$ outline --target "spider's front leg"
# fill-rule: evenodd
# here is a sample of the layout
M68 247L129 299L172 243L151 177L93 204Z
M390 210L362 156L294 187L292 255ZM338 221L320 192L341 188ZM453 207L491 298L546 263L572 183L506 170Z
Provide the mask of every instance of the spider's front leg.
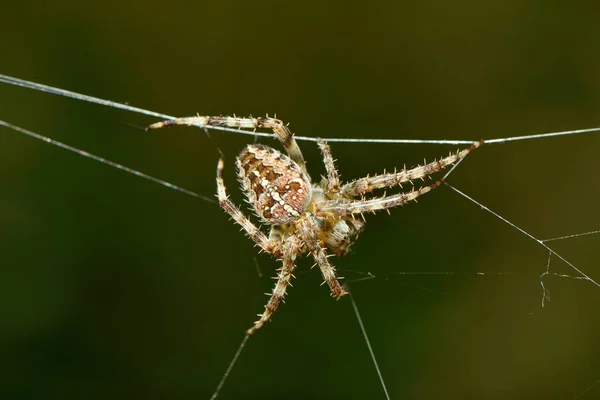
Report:
M292 160L295 161L308 176L303 155L292 133L286 125L281 120L267 117L251 118L245 118L221 116L197 116L193 117L184 117L155 123L148 126L147 129L152 130L174 125L179 125L196 126L202 128L209 126L217 126L233 128L263 129L272 129L275 135L285 149Z
M222 174L224 167L224 162L222 158L220 158L217 167L217 175L216 179L217 183L218 197L220 205L246 232L251 239L266 252L272 254L276 257L281 257L281 247L279 243L269 238L244 215L239 208L232 203L228 198L222 176Z
M291 286L290 282L295 268L295 258L302 245L301 241L296 237L292 236L287 239L283 246L283 255L282 259L283 265L278 271L277 282L270 296L271 296L265 307L265 311L261 314L259 314L260 319L254 323L253 327L249 328L246 334L250 335L254 333L264 325L271 317L285 297L287 286Z
M346 197L354 197L368 193L378 189L388 188L396 186L402 186L402 183L408 182L425 177L438 172L447 167L459 161L484 143L483 141L478 141L468 148L438 160L407 170L406 167L400 171L392 173L386 173L358 179L344 185L341 189L342 194Z

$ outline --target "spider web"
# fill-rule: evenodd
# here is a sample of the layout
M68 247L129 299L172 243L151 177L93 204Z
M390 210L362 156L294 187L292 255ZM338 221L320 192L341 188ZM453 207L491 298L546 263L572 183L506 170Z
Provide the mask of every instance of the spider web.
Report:
M364 359L377 357L377 375L369 363L347 372L349 378L358 373L366 386L386 382L392 399L408 381L422 397L432 397L441 388L458 397L460 385L478 383L481 394L517 388L523 394L550 377L561 376L565 369L584 363L592 365L558 384L546 387L555 394L558 386L562 398L591 397L598 383L597 352L592 344L600 276L597 268L599 227L594 208L596 197L594 184L583 186L575 178L581 170L593 168L593 144L597 142L596 128L486 140L486 144L448 173L448 184L422 200L420 205L412 205L388 215L367 216L367 229L349 256L335 261L353 291L350 308L340 311L339 304L327 304L321 289L303 297L302 292L317 282L318 273L300 273L289 299L300 298L283 307L274 318L284 326L297 325L301 319L292 315L319 307L329 323L340 327L348 347L332 344L338 359L359 351L357 343L371 333ZM435 158L449 150L441 145L463 146L475 140L427 140L326 138L333 147L343 179L353 179L365 173L351 168L344 155L360 151L359 170L374 173L395 165L378 165L378 156L401 145L419 144L419 153ZM0 125L202 200L214 208L211 173L204 174L197 192L141 172L4 121ZM56 89L1 75L0 82L40 90L170 120L171 116ZM246 372L258 358L269 356L253 353L252 346L246 347L236 368ZM239 136L216 137L212 134L206 145L216 158L216 148L241 140ZM532 156L541 141L561 141L543 157ZM254 336L251 341L276 342L271 324ZM485 173L487 165L495 163L509 164L509 170L493 177ZM99 204L118 213L130 208L114 200ZM256 259L260 271L270 270L273 262L265 256ZM314 151L308 168L317 177L319 162ZM226 296L238 299L239 283L226 288ZM240 234L225 240L241 247L247 242ZM503 363L502 375L490 376L492 364ZM418 357L426 350L435 354L426 366ZM239 331L243 332L251 315L245 307ZM233 371L230 380L225 384L223 396L236 379L245 380ZM217 128L264 138L271 134ZM86 201L98 194L96 189L75 196ZM421 161L410 154L402 159L409 166ZM564 150L580 147L582 142L589 146L589 153ZM413 368L426 368L428 372L417 377L410 375ZM301 324L305 331L317 334L322 328ZM236 265L227 255L220 255L222 265ZM419 302L419 316L405 305ZM358 318L360 331L348 314L360 315L365 319ZM255 312L262 309L262 297L251 307ZM219 350L215 367L223 364L223 353ZM127 192L127 183L117 183L118 191ZM298 141L314 141L313 137L298 135ZM259 285L268 289L271 283L263 279ZM66 166L65 175L73 174L73 167ZM56 190L54 183L40 190ZM179 306L193 308L193 300ZM340 369L346 368L344 359L338 361ZM231 168L234 152L227 156ZM415 337L425 334L426 338L415 342ZM412 340L416 347L401 345ZM256 274L250 267L244 276ZM138 218L151 217L147 210ZM299 143L305 152L310 144ZM229 175L230 192L234 185ZM430 390L431 382L440 382ZM211 258L207 265L220 258ZM513 351L508 357L502 352Z

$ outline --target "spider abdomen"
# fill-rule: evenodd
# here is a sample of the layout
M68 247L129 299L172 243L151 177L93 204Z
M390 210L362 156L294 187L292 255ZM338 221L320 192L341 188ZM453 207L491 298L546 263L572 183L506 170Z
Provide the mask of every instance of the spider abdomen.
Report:
M272 148L262 145L248 145L240 154L237 159L238 174L244 191L259 217L267 224L276 225L288 223L298 218L305 210L311 200L311 187L309 179L300 166L287 156Z

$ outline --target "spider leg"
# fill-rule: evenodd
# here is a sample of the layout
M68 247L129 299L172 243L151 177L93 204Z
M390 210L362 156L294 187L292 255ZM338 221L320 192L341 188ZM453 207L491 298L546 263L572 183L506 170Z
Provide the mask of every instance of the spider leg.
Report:
M217 178L216 176L218 196L220 205L246 232L251 239L266 252L270 253L277 257L281 256L281 251L279 243L269 238L244 215L238 207L231 202L228 198L222 176L224 165L223 159L220 157L217 167Z
M342 195L348 197L355 197L379 189L399 186L403 183L418 179L420 179L435 173L455 163L466 156L481 145L484 141L480 141L475 143L470 147L441 159L430 163L419 166L409 170L404 167L401 171L392 173L386 173L369 177L361 178L346 184L341 188Z
M250 335L254 333L264 325L271 317L285 297L287 286L291 286L290 282L295 268L295 260L298 250L301 246L301 242L298 238L291 236L285 243L283 247L282 267L278 271L277 282L265 307L265 311L261 314L259 314L260 319L256 321L252 327L248 329L247 334Z
M326 142L319 138L317 140L317 144L319 147L323 156L323 159L326 170L327 176L327 182L326 191L329 193L334 193L336 194L340 192L340 181L338 173L335 167L334 160L331 151L330 146Z
M329 286L331 293L331 295L337 299L348 293L340 284L336 275L335 267L328 261L328 256L325 248L320 244L316 234L317 230L312 223L307 220L303 220L300 224L300 234L308 249L312 255L315 261L319 266L324 280Z
M374 212L378 210L388 209L393 207L400 206L434 189L445 181L441 180L431 185L421 187L417 190L414 189L410 192L388 196L378 197L366 200L350 200L344 199L327 201L321 205L318 205L317 214L322 213L333 214L337 216L344 216L352 214L359 214L367 212Z
M233 128L264 129L272 129L275 135L285 149L290 158L298 164L308 176L303 155L289 128L281 120L267 117L251 118L245 118L221 116L196 116L194 117L186 117L154 123L148 126L147 129L151 130L174 125L181 125L196 126L202 128L206 126L217 126Z

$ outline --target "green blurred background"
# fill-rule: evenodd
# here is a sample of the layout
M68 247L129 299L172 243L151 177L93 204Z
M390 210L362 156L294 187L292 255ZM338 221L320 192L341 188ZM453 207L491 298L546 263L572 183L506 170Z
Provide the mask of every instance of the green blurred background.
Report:
M411 2L143 1L105 1L97 4L72 2L3 2L0 32L0 73L175 115L212 114L260 115L277 113L298 135L358 138L480 139L600 126L600 3L544 1L475 2ZM0 399L209 399L248 327L265 304L277 263L267 255L260 255L218 207L2 128L0 136ZM544 280L553 301L542 309L540 280L549 256L538 244L443 186L414 205L368 217L367 227L350 255L333 261L348 280L377 276L351 285L392 399L488 399L573 398L600 379L600 288L586 281L550 276ZM222 392L222 399L384 399L383 393L348 298L333 302L310 260L302 259L288 299L268 325L252 337ZM0 118L212 197L218 147L226 155L226 182L235 202L243 201L233 173L234 157L253 138L181 128L145 133L141 128L156 119L0 84ZM600 229L599 133L487 146L470 156L450 178L452 184L541 239ZM457 146L355 144L332 145L344 180L444 155ZM600 237L596 235L551 243L557 251L596 280L600 280ZM318 151L313 143L301 143L313 178L324 172ZM577 274L553 258L552 272ZM581 398L600 398L600 387L594 387Z

